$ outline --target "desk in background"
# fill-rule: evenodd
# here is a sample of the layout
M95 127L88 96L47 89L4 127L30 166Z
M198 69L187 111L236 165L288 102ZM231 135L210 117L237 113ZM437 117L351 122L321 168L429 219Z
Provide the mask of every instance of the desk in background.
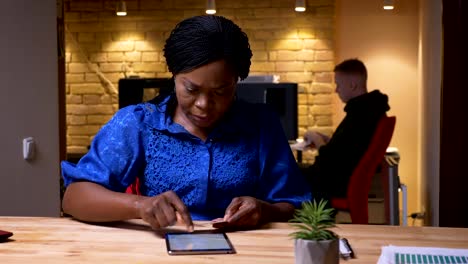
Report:
M0 243L1 264L22 263L175 263L294 263L293 241L288 235L294 230L286 223L274 223L257 230L227 233L238 254L227 255L169 256L166 251L165 241L161 235L153 231L142 220L135 220L117 223L110 225L95 225L83 223L66 218L0 217L0 229L12 231L14 235L9 242ZM381 253L381 247L389 245L464 248L468 248L468 229L454 228L413 227L358 225L340 225L334 230L340 235L348 239L356 254L357 258L345 263L376 263ZM208 222L195 222L195 229L207 229L211 227Z

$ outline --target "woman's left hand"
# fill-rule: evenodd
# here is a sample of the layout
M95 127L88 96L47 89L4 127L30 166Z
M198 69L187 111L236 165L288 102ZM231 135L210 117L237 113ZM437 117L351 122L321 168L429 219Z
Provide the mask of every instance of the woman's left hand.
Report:
M255 227L262 223L263 217L264 217L263 212L265 208L268 204L265 202L249 196L244 196L240 197L237 197L232 200L230 204L227 208L225 212L224 221L226 221L226 227L243 227L247 228L251 227Z

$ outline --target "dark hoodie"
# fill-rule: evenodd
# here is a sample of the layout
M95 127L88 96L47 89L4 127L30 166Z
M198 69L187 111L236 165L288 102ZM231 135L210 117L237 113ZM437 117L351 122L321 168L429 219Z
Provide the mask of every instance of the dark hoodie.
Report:
M355 167L367 148L374 132L379 119L383 115L390 109L387 95L383 94L380 91L376 90L349 100L344 109L346 116L337 128L329 142L319 149L319 153L313 165L306 169L306 176L309 180L311 184L313 197L316 199L336 197L345 197L350 176Z

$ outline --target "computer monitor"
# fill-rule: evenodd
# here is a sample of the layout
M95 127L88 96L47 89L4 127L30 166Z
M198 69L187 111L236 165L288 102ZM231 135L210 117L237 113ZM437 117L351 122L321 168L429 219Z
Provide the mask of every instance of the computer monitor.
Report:
M172 78L127 78L123 79L120 79L118 85L119 93L118 97L119 101L119 108L122 108L126 106L136 104L153 99L156 96L160 94L164 94L172 92L174 88L174 82Z
M298 136L297 97L297 83L273 83L251 82L238 82L236 95L238 99L253 103L264 103L271 107L278 115L286 136L288 140L295 141ZM169 93L173 91L174 87L174 82L172 78L127 78L120 79L118 87L119 91L119 108L149 100L162 93Z
M294 141L298 138L297 91L298 87L297 83L266 83L254 82L250 83L244 82L240 82L237 86L236 94L238 99L253 103L262 103L266 104L279 115L280 121L288 140Z

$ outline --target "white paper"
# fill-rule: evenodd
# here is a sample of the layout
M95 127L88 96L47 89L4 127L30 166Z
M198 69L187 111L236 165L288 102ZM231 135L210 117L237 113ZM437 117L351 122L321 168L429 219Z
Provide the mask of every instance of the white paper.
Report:
M393 246L392 245L388 246L382 247L382 252L377 264L388 264L411 263L437 263L441 264L448 263L468 263L468 249L437 248L425 247L407 247Z

